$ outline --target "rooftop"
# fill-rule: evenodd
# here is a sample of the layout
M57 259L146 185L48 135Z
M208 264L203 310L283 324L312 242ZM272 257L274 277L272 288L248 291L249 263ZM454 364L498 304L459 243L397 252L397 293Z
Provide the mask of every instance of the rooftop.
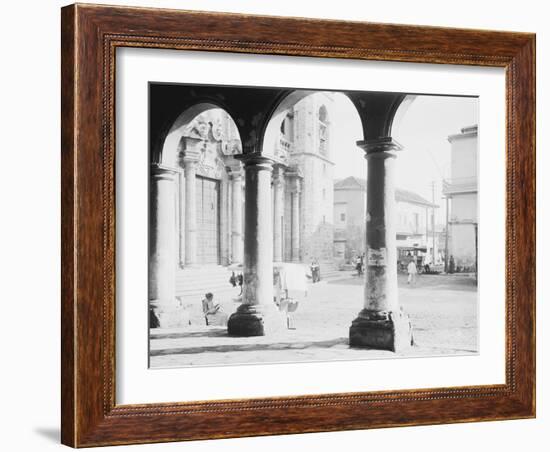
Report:
M405 202L413 204L420 205L427 207L439 207L438 205L432 203L416 193L411 191L398 188L395 189L395 199L399 202ZM366 179L362 179L354 176L350 176L346 178L339 180L334 183L334 189L337 190L358 190L356 189L366 190Z
M461 128L461 132L457 134L453 134L448 136L448 141L452 143L455 140L465 138L477 137L478 133L478 125L473 125L467 127Z

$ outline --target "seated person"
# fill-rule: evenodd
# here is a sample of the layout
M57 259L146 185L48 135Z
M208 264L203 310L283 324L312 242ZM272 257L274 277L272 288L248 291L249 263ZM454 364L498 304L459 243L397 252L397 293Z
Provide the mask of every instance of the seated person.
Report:
M226 326L227 324L228 316L221 310L221 306L218 304L214 304L213 299L213 294L209 292L205 294L205 298L203 298L202 303L202 308L206 323L207 326Z

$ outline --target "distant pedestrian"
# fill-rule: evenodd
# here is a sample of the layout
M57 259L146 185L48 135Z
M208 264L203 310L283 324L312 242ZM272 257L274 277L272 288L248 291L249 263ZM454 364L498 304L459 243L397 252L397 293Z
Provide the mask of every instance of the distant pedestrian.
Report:
M320 281L320 265L317 259L314 259L311 264L310 267L312 278L312 282L315 283Z
M356 260L355 259L356 264L357 276L362 276L363 274L363 261L362 256L357 255Z
M410 284L415 284L416 282L417 268L415 263L414 260L411 260L408 265L407 268L408 278L407 283Z
M450 256L449 265L449 269L448 273L453 274L451 273L455 273L455 261L453 255Z
M243 287L243 282L244 280L243 275L241 272L237 277L237 282L240 288L240 292L239 295L242 295Z
M233 286L231 287L236 287L237 285L237 278L234 271L232 271L232 275L230 276L229 283Z

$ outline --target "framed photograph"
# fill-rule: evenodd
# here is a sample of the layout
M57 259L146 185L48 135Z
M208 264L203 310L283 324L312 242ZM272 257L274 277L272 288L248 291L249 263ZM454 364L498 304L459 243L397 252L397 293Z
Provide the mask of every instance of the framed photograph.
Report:
M525 418L535 417L535 38L534 34L76 4L62 10L62 443L80 447Z

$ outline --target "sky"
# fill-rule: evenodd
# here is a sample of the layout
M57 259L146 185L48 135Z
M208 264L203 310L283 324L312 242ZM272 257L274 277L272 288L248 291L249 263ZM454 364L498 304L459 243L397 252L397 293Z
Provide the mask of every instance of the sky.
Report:
M418 95L404 111L398 111L392 130L392 137L403 146L403 150L398 152L396 163L396 187L414 192L432 202L432 184L435 183L433 202L441 207L436 210L436 222L442 225L445 221L445 210L442 195L442 180L450 177L450 156L451 146L447 138L450 135L459 133L462 128L478 124L478 112L479 99L475 97L464 97L433 95ZM367 166L364 151L357 146L356 142L363 139L361 123L357 111L348 97L340 93L331 93L335 102L326 104L330 123L330 155L335 164L334 173L335 179L342 179L351 176L366 178Z
M430 201L432 200L432 181L435 181L435 203L441 207L436 214L437 223L444 223L444 203L441 197L441 181L450 176L450 144L446 138L450 135L459 133L461 128L478 124L478 98L422 95L417 97L393 126L392 134L394 139L403 145L403 150L398 153L396 161L396 187L413 191ZM335 178L340 179L351 175L366 178L366 163L363 151L355 145L357 141L363 139L360 119L352 103L345 95L336 93L329 112L331 124L331 155L335 165Z

